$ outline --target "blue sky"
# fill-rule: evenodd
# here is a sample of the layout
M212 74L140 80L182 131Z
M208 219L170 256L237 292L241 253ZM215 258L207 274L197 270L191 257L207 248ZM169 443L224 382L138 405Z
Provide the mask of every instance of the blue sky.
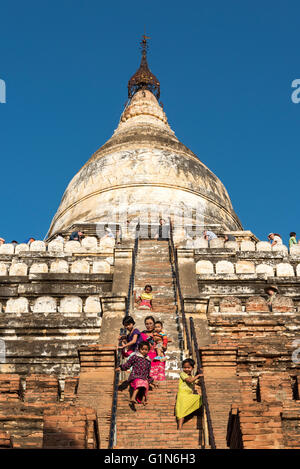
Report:
M161 83L161 98L171 126L179 139L193 151L225 184L235 209L245 229L251 229L262 241L270 231L281 233L286 243L290 231L300 231L298 202L300 105L292 102L292 81L300 77L299 42L299 25L300 3L296 1L236 0L195 1L183 2L171 0L144 2L134 0L130 2L102 2L98 0L52 0L26 1L0 2L0 79L5 80L7 91L7 103L0 104L1 210L0 235L8 241L15 239L20 242L30 236L41 239L45 236L68 182L89 158L113 134L127 98L127 81L139 66L140 56L138 45L145 27L151 38L148 56L150 67Z

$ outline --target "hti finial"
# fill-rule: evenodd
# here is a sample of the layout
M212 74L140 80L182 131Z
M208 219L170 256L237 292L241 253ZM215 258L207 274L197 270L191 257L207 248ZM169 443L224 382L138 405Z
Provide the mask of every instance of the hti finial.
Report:
M142 37L142 41L140 43L142 51L142 55L145 56L146 56L148 48L149 48L147 41L147 39L150 39L150 37L146 36L146 33L144 33L144 35Z
M148 66L147 59L147 55L148 45L147 40L151 38L147 36L145 32L142 37L142 41L140 43L142 51L142 57L140 66L138 70L131 78L128 83L128 95L129 99L138 91L142 89L147 89L155 95L158 100L160 96L160 84L156 77L152 74Z

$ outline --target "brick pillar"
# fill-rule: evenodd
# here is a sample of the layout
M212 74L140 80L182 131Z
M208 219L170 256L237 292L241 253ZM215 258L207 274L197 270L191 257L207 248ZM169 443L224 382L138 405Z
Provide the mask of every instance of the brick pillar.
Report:
M198 297L184 297L184 307L187 323L188 328L190 329L190 323L189 318L192 317L193 318L195 330L197 338L198 346L201 347L211 344L212 340L208 324L207 315L207 299L203 299Z
M199 290L198 286L194 256L194 251L186 249L177 249L178 266L181 291L184 301L184 306L188 329L189 327L189 317L193 317L195 329L199 347L204 346L212 342L207 319L207 304L208 300L199 297Z
M0 402L18 401L20 397L20 376L16 374L3 373L1 374L0 375Z
M12 444L10 434L7 432L0 432L0 449L8 448L12 448Z
M43 445L43 449L99 449L96 419L96 412L92 409L77 406L75 407L61 405L63 406L51 406L45 409L44 414Z
M122 321L125 315L126 307L126 297L102 297L101 300L102 312L103 310L102 322L99 342L101 346L105 346L112 343L114 347L118 345L118 338L120 334L120 328L124 326L122 326Z
M129 248L115 248L114 253L114 263L115 261L113 278L112 293L114 295L123 296L127 296L128 292L129 285L129 281L132 267L132 254L133 250Z
M300 415L300 405L291 419L292 425L284 416L284 410L290 409L294 410L296 404L293 400L292 385L291 379L288 373L284 372L268 372L263 373L259 376L258 385L259 393L255 393L253 386L251 375L239 377L241 396L240 401L233 404L229 420L228 431L228 443L231 449L243 448L246 449L281 449L285 447L292 447L299 444L299 432L296 428L294 418Z
M26 389L25 394L24 401L30 403L54 403L58 402L59 397L58 382L58 378L51 375L33 374L26 377Z
M226 437L228 420L232 402L240 397L239 386L238 380L236 374L236 365L237 347L232 346L212 345L200 347L200 351L209 406L217 449L227 448Z
M79 377L66 377L65 379L64 392L64 402L73 402L76 398L77 390L79 379Z
M109 434L111 417L112 405L116 358L116 347L110 346L102 346L98 344L81 347L78 352L80 363L80 374L77 395L78 399L75 405L90 407L96 410L100 437L100 445L101 449L108 448Z
M196 270L194 256L194 251L186 249L177 249L178 267L180 284L183 297L184 296L199 296L199 291L196 274Z

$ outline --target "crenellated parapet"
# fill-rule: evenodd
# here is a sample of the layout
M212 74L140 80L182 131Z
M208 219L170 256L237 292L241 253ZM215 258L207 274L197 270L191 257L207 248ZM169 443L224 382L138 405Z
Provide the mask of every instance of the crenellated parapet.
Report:
M0 245L0 255L9 255L33 252L34 253L38 252L40 253L45 252L55 254L55 253L59 254L63 253L68 254L87 254L91 253L98 254L113 254L115 243L115 239L108 237L99 238L91 236L88 236L83 238L81 242L77 241L62 241L54 239L49 242L38 240L31 242L30 245L22 243L16 245L9 243L7 243Z
M284 245L272 248L269 243L261 241L257 242L246 240L239 243L230 241L225 243L223 239L213 239L210 243L203 239L199 239L197 248L190 249L181 247L178 251L194 259L194 267L200 294L205 295L228 295L232 294L243 297L256 294L265 295L264 291L268 284L275 283L282 294L294 297L299 301L300 291L300 244L289 249Z

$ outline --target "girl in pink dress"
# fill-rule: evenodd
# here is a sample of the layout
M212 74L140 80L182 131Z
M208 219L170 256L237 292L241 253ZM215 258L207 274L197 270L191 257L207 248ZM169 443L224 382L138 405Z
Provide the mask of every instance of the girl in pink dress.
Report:
M149 385L153 380L150 376L151 362L150 358L147 356L149 351L149 342L141 342L138 346L138 351L136 354L132 354L127 362L121 365L115 371L124 371L132 368L131 374L128 379L133 389L133 393L130 399L131 404L141 403L145 406L147 401L147 396ZM138 398L138 394L141 394L140 398Z

